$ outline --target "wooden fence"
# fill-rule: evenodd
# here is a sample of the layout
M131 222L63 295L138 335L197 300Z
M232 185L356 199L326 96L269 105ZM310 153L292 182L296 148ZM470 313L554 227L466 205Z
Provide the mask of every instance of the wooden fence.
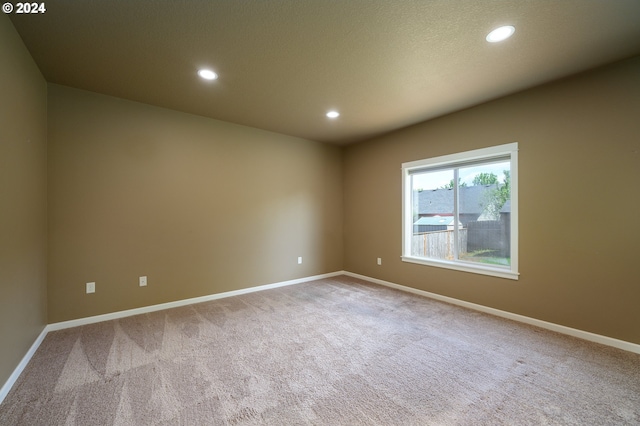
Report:
M445 230L443 231L436 231L413 235L412 242L412 246L411 255L416 256L453 260L454 256L454 230ZM464 254L467 250L467 229L458 229L459 241L459 251Z

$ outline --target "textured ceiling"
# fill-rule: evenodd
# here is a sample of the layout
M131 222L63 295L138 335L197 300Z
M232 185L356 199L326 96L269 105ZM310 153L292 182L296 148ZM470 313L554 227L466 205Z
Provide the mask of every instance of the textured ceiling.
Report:
M640 54L640 0L304 0L112 0L108 1L62 0L46 2L47 12L40 15L9 15L47 81L313 140L341 144L358 141L623 58ZM484 39L489 31L505 23L517 27L513 37L501 43L489 44ZM221 76L215 82L204 82L195 75L199 67L211 67ZM334 121L324 117L328 109L338 109L342 115Z

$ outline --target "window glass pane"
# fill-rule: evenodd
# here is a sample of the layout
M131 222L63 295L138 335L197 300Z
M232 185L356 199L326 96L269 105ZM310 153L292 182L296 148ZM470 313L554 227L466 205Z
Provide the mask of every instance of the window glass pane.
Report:
M411 250L412 256L451 260L455 258L453 229L454 217L454 196L453 185L454 173L452 169L443 171L425 172L412 175L412 212L413 228Z
M467 167L460 167L459 172L460 179L459 196L459 217L462 227L459 237L459 260L506 267L510 266L510 190L510 163L502 161Z

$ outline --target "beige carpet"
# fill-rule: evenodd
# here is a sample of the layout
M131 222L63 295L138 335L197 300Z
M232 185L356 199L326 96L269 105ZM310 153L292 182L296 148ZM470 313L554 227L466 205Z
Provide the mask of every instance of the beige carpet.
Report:
M542 425L547 424L580 425L640 424L640 356L561 335L343 276L50 333L0 407L0 425L351 425Z

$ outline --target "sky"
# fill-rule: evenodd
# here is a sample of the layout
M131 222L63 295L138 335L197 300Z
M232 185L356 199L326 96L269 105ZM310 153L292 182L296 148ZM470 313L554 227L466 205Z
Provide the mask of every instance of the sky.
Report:
M461 183L465 183L470 187L475 176L481 173L493 173L497 176L500 183L504 183L504 175L503 171L511 169L509 161L503 161L503 162L484 164L476 166L466 167L460 168L459 175L461 179ZM421 189L426 190L437 189L449 184L453 177L453 170L440 171L413 175L413 190Z

